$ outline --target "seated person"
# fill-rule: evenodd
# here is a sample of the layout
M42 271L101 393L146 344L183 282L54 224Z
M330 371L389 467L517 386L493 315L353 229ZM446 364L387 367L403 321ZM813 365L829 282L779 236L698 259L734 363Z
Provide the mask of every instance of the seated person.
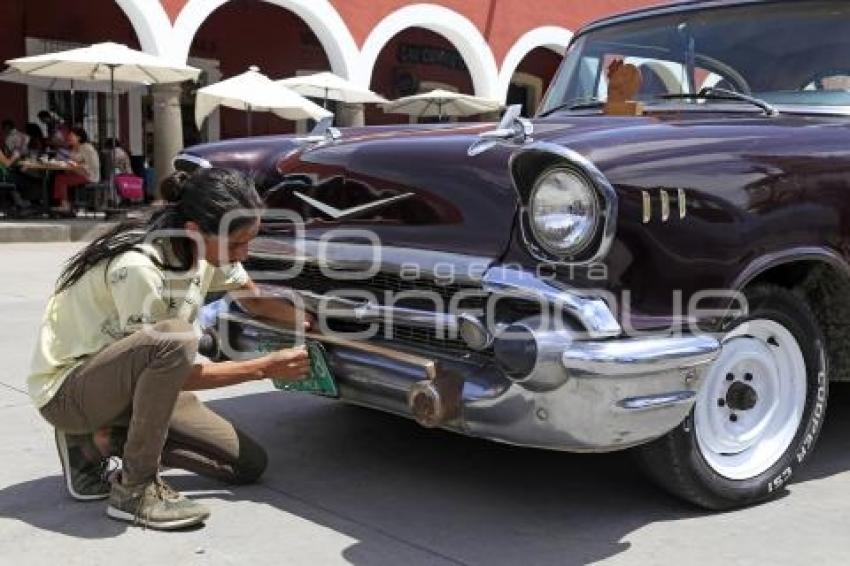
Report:
M16 173L11 169L20 157L16 151L11 157L6 155L7 154L0 150L0 183L7 185L11 183L12 187L3 190L2 192L7 194L0 195L0 202L5 201L7 195L10 197L15 209L20 210L28 208L31 204L24 199L20 193Z
M68 136L70 133L70 129L63 121L46 110L43 110L38 113L38 120L45 125L47 131L46 138L46 144L48 148L56 152L57 159L68 159L70 152L68 145Z
M18 130L13 121L9 119L5 119L0 127L3 137L3 149L9 156L15 153L22 154L25 150L28 140L27 136Z
M72 210L68 194L69 188L92 183L98 183L100 179L100 159L97 151L91 143L85 130L81 128L72 128L67 136L68 148L70 152L69 159L71 169L57 174L54 180L53 196L61 205L54 211L69 214Z
M130 158L126 151L123 148L120 141L111 138L105 141L104 147L107 151L112 149L113 161L112 165L116 174L134 174L132 168Z
M26 156L32 159L36 159L47 150L47 142L40 127L34 123L26 123L25 132L28 137L28 143L26 149Z

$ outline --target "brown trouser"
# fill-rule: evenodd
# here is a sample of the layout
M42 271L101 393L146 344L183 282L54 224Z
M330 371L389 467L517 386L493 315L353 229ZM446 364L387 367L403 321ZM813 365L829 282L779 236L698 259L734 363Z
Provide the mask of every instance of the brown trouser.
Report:
M258 444L200 402L194 394L181 391L191 371L197 348L197 341L190 324L174 318L155 324L150 330L140 330L108 346L87 360L69 375L53 399L40 410L43 417L55 427L69 433L89 433L106 426L127 429L122 453L124 482L133 485L147 482L156 475L160 463L234 483L251 483L259 478L267 464L266 453Z

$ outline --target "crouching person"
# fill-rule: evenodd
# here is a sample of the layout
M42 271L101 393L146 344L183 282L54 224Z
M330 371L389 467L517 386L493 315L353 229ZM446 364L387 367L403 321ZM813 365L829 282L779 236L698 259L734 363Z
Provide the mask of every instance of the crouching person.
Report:
M162 188L169 205L156 209L148 218L125 221L87 246L67 262L46 308L28 382L30 395L44 418L55 427L56 441L67 489L78 500L109 499L107 513L110 517L160 529L182 528L203 522L210 514L205 507L182 496L159 478L159 465L178 467L235 484L256 482L268 463L265 451L245 433L201 403L191 391L219 387L266 378L303 379L310 363L303 347L281 350L252 360L201 363L196 359L198 340L193 325L207 292L241 290L239 303L252 314L284 324L308 326L301 313L282 301L265 300L240 264L258 230L262 202L251 182L237 171L204 168L191 176L176 174ZM121 456L122 470L108 478L103 472L111 456ZM223 223L233 210L243 211L224 227Z

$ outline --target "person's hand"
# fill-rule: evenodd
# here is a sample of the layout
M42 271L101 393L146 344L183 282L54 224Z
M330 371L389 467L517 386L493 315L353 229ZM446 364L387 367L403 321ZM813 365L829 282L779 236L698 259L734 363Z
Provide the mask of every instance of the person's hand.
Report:
M279 379L287 381L297 381L303 379L308 375L310 367L309 355L305 346L283 349L268 354L262 358L263 362L263 377Z
M311 331L318 332L317 316L312 313L304 311L304 331L307 332Z

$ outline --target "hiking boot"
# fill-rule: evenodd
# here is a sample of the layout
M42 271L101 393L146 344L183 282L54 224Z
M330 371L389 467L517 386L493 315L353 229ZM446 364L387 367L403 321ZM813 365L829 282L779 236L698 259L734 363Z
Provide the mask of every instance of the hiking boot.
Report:
M208 508L203 505L190 500L166 484L161 478L158 477L148 483L136 486L124 486L120 480L113 483L106 515L112 518L155 529L168 530L184 528L204 522L210 515Z
M91 434L69 434L56 429L55 438L67 490L74 499L81 501L89 501L105 499L109 496L111 488L109 473L110 459L102 454L96 445Z

